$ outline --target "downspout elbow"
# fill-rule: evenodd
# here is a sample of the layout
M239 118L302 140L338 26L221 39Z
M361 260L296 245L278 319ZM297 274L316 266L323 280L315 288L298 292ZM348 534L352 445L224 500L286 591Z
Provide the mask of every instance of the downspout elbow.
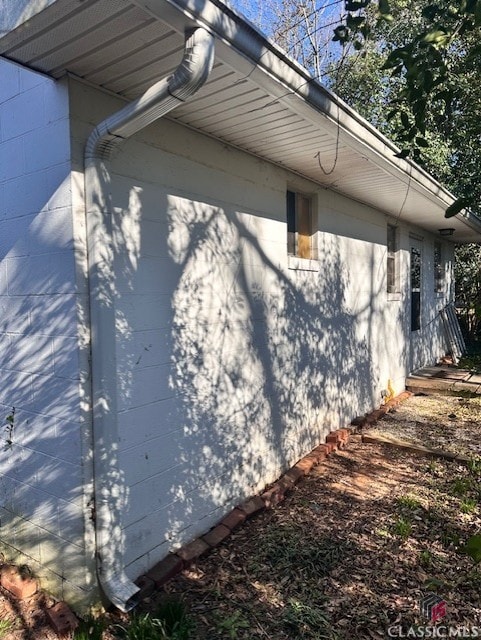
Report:
M205 83L213 66L214 54L214 37L202 27L186 34L183 59L174 74L156 83L139 98L99 123L91 133L85 147L85 200L89 270L93 425L94 491L96 507L96 548L98 581L106 597L120 610L127 611L135 606L138 588L124 572L121 515L125 501L122 495L123 477L118 459L117 382L115 332L115 298L113 287L115 276L113 248L109 160L113 149L134 134L171 111L188 99Z
M96 126L89 138L85 150L85 159L108 159L113 149L125 140L171 111L194 95L203 85L209 76L212 69L214 58L214 36L201 27L186 34L184 53L182 61L172 75L159 81L150 87L143 95L107 118Z

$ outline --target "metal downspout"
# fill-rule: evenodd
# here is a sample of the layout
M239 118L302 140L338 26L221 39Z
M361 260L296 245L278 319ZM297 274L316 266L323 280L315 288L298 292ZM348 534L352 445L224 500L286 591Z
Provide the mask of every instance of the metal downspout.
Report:
M116 296L112 231L112 214L109 161L112 150L132 135L166 114L192 96L206 81L212 68L214 56L214 37L202 27L186 34L183 60L172 75L156 83L139 98L99 123L91 133L85 148L85 196L91 327L94 486L97 572L100 585L107 598L120 610L127 611L135 606L138 588L125 573L123 559L122 512L126 504L124 477L118 460L117 387L115 301Z

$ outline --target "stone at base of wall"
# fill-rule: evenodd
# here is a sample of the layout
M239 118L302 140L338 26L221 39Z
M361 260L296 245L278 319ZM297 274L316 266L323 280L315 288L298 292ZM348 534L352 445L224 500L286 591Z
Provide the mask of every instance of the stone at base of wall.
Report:
M81 615L89 613L94 605L102 602L102 597L99 589L96 583L95 574L89 577L87 569L85 567L86 580L90 580L89 587L84 590L66 580L61 576L50 570L33 558L19 551L15 548L2 541L0 543L0 550L4 558L6 563L18 566L27 566L36 578L41 589L45 592L52 595L56 600L67 602L71 608Z
M141 597L146 597L158 589L202 555L219 545L231 535L232 531L263 510L272 508L283 501L286 494L306 475L316 466L320 464L336 449L343 449L347 446L350 436L360 428L379 419L389 411L411 396L411 392L404 392L381 407L362 417L353 419L351 428L342 428L329 433L324 444L320 444L283 474L274 484L266 488L262 494L250 498L223 517L222 521L198 538L192 541L174 553L170 553L147 572L135 581L141 589ZM36 561L3 544L2 548L11 563L30 566L44 590L55 595L70 605L76 611L81 614L90 610L93 602L99 602L101 598L98 588L94 585L88 590L84 591L68 583L58 575L46 569ZM56 616L56 609L51 611L51 618L54 628L63 624L74 624L67 614L64 603L60 601L58 609L62 615Z
M336 449L343 449L347 446L350 436L361 427L375 422L413 394L406 391L395 398L365 416L353 419L351 428L342 428L331 432L327 435L325 444L320 444L288 470L272 485L266 488L260 496L255 496L247 500L225 516L222 521L198 538L174 553L169 555L154 566L146 575L139 578L137 582L140 585L145 577L148 581L148 587L151 588L153 583L159 588L202 555L226 540L234 529L241 525L245 521L263 510L273 508L283 501L286 494L306 475L311 471L314 466L318 465Z

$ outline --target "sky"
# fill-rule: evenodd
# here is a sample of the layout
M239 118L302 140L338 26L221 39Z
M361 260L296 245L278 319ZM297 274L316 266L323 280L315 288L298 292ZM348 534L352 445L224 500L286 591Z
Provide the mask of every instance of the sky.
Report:
M344 7L344 0L229 0L229 4L253 23L266 35L271 38L290 55L322 80L325 66L339 58L341 51L340 45L332 41L335 26L339 24Z

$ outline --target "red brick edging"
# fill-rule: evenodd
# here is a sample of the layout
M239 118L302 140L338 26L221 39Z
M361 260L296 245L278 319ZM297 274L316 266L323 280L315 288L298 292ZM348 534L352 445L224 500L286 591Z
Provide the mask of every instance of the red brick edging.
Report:
M38 580L31 575L28 571L22 571L22 569L12 564L0 565L0 583L2 587L12 595L15 599L22 600L33 597L39 589ZM52 607L45 610L50 624L58 636L64 636L73 632L77 627L79 623L77 618L65 602L56 602Z
M180 549L170 553L145 574L139 577L135 582L140 588L139 598L147 597L166 583L197 559L227 539L235 529L244 523L247 519L264 510L272 508L284 500L286 494L306 475L336 449L343 449L348 445L351 429L340 429L328 434L325 443L318 446L300 460L259 496L252 497L236 507L209 531Z
M226 540L234 530L260 511L274 507L284 500L285 496L297 483L336 449L344 449L347 445L352 431L373 424L391 410L413 395L410 391L405 391L379 408L364 416L354 418L350 423L355 429L339 429L328 434L325 443L318 446L300 460L259 496L254 496L235 508L206 533L174 552L170 553L145 574L139 577L135 582L140 589L139 596L145 598L161 587L197 559ZM28 574L24 574L14 565L0 565L0 584L16 598L21 599L32 597L38 591L38 581ZM65 602L58 602L46 611L51 625L59 636L73 632L78 625L78 620Z
M384 404L378 409L374 410L368 414L356 417L350 422L352 426L360 430L367 426L370 426L374 424L393 409L413 395L413 393L409 391L405 391Z
M263 510L272 508L284 500L286 493L293 488L301 478L310 473L313 467L319 464L336 449L343 449L347 446L351 433L357 429L342 428L329 433L326 439L326 443L318 446L300 460L259 496L254 496L235 508L219 523L206 533L175 552L169 554L144 575L140 576L136 581L141 590L139 594L140 598L146 597L161 587L195 560L220 544L231 535L232 531L248 519ZM351 423L352 427L362 428L367 425L373 424L391 410L413 395L411 392L405 391L365 416L354 418Z

